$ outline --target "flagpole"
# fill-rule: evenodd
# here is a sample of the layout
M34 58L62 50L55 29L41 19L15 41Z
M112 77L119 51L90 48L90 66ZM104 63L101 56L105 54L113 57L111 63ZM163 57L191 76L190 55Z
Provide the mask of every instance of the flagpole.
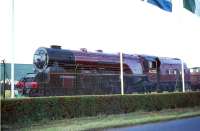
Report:
M14 33L14 0L10 1L12 2L12 6L11 19L12 19L11 22L12 23L11 30L11 42L12 40L11 45L11 49L12 53L10 54L12 54L11 69L11 98L14 98L14 36L15 38Z
M177 5L176 6L177 10L178 22L179 27L178 25L179 28L179 31L183 29L181 28L182 24L182 18L183 4L183 0L179 0ZM182 74L181 72L182 78L182 92L185 92L185 79L184 64L183 57L182 55L181 62L181 68L182 72L181 70ZM181 39L180 32L179 34L179 39Z
M124 95L124 87L123 74L123 54L124 53L120 52L120 73L121 87L121 95Z

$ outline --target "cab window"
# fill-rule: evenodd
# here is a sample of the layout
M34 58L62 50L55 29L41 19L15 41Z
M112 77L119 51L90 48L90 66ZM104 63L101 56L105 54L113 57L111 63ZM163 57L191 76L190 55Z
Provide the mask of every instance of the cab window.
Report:
M156 69L156 61L149 61L149 68L152 69Z

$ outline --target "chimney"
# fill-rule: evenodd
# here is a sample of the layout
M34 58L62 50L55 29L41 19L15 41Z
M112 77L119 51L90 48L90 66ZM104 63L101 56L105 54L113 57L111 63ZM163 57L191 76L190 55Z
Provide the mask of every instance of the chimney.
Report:
M56 49L61 49L61 46L57 45L51 45L51 48Z
M99 49L100 50L96 50L96 52L103 53L103 50Z
M87 49L85 48L81 48L79 49L83 52L87 52Z

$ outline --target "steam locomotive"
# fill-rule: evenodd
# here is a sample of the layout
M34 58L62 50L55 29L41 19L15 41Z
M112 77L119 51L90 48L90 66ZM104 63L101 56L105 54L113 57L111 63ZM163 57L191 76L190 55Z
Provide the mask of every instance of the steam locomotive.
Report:
M35 52L33 60L36 75L35 79L38 84L38 88L31 89L33 88L26 89L25 93L31 96L43 96L62 95L103 94L120 94L121 89L120 86L120 58L119 54L111 54L103 53L102 49L95 52L88 52L84 47L79 51L69 50L63 49L59 46L54 45L49 48L38 48ZM124 90L125 94L135 93L154 92L154 91L161 92L166 91L170 92L182 90L181 75L181 60L176 58L169 58L145 55L135 55L123 54L123 68ZM190 76L190 72L185 63L184 62L185 84L187 89L189 89L191 85Z

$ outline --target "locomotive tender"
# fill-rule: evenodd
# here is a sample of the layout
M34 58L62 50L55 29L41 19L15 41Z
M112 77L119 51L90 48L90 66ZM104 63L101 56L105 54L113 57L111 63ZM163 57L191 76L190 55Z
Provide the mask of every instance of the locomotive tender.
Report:
M200 67L194 67L190 69L191 71L190 70L191 74L191 86L193 91L200 90Z
M37 49L34 55L33 63L34 65L36 76L36 80L39 85L37 89L31 89L28 93L28 95L33 96L39 96L64 95L97 94L120 94L120 59L119 54L110 54L104 53L100 50L97 52L88 52L85 48L81 49L81 51L65 50L58 46L51 46L51 48L44 48L42 47ZM181 90L181 60L174 58L163 58L154 56L140 55L133 55L123 54L124 90L125 94L137 92L149 92L156 91L160 92L167 91L171 92L177 90ZM185 77L185 81L188 88L190 85L190 74L189 70L184 63Z

